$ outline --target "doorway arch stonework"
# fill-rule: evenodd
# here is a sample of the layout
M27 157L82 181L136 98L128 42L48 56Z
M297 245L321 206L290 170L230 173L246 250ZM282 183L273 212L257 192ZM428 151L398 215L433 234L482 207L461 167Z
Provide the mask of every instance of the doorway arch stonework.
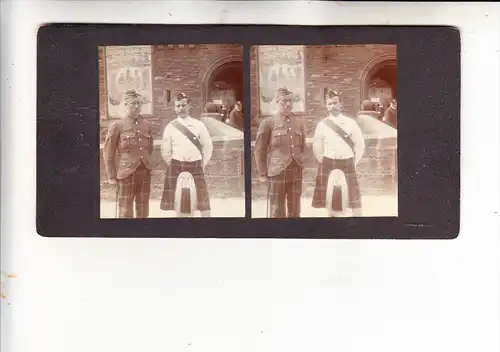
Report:
M394 67L395 71L397 66L396 59L396 55L390 54L386 55L382 55L374 59L367 64L361 73L360 77L361 89L361 101L368 99L369 93L369 88L371 79L381 68L388 67Z

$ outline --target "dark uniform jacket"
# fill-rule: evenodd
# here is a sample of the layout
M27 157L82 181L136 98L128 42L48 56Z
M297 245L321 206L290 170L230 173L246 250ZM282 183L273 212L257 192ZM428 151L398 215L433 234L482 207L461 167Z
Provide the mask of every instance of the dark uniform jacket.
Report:
M260 177L267 176L271 177L278 175L286 169L294 159L302 168L304 163L305 135L304 125L295 115L291 114L289 119L279 113L277 115L264 119L259 126L255 143L254 150L258 172Z
M154 142L151 123L143 118L140 117L136 119L126 118L113 122L109 127L104 146L103 154L106 171L109 179L123 179L131 175L140 165L142 161L150 171L153 167L152 154L154 146Z

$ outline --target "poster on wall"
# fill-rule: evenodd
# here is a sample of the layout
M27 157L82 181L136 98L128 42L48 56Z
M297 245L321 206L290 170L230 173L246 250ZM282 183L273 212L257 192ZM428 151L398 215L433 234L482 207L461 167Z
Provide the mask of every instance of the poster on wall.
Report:
M151 46L107 46L105 50L106 78L108 117L121 117L123 113L123 93L128 90L133 89L140 93L144 98L142 114L148 115L153 113L151 58L152 51Z
M368 93L368 97L371 99L377 98L382 104L388 105L392 99L392 89L386 81L378 79L375 79L370 82Z
M259 86L260 98L260 115L270 115L276 113L276 105L275 98L276 90L281 87L285 87L291 90L294 94L294 105L293 112L305 112L305 88L304 65L304 51L302 45L266 45L258 47Z

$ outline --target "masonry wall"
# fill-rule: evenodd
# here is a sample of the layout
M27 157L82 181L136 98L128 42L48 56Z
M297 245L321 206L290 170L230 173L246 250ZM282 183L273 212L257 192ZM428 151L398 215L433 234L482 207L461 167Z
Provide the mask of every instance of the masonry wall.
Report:
M213 157L205 169L205 174L210 195L214 198L244 197L244 170L243 141L216 141L214 145ZM161 199L164 185L166 167L161 156L161 150L159 144L154 149L153 156L156 166L152 173L151 199ZM115 201L116 194L114 189L107 182L107 177L104 166L101 149L100 156L100 174L101 196L101 200Z
M393 195L397 194L397 165L395 164L396 150L396 138L389 138L380 140L372 139L366 140L366 147L364 156L357 166L361 193L363 195ZM315 179L319 164L313 153L311 144L307 144L305 154L305 162L303 174L303 197L312 197L315 183ZM266 195L266 185L259 180L252 146L252 199L265 199Z
M323 101L323 92L326 87L341 91L344 114L355 117L362 101L363 84L361 77L371 62L380 57L388 55L396 55L396 45L364 45L332 46L306 46L304 50L306 97L306 113L299 113L298 117L303 120L306 127L307 137L312 137L316 125L327 113ZM365 154L358 167L360 178L361 193L365 195L382 194L397 194L397 166L395 162L397 150L397 142L395 138L380 140L366 140L366 146ZM252 140L255 140L256 132L259 123L265 116L259 116L259 100L257 47L253 46L250 53L251 87L251 110ZM312 196L318 164L312 152L311 144L306 146L306 163L304 173L304 196ZM256 170L255 160L252 146L252 198L265 198L265 186L259 180Z
M224 45L162 45L154 46L152 52L153 105L153 115L146 117L154 124L155 138L159 138L164 128L175 116L172 102L166 101L166 91L170 90L172 99L176 94L183 92L191 96L192 116L200 116L204 107L203 94L205 84L209 77L210 72L222 62L230 58L242 60L242 46L232 44ZM106 129L110 122L108 118L106 105L107 99L107 92L105 84L105 67L104 52L101 48L99 52L99 88L101 124L101 144L104 138Z
M363 82L361 78L364 71L370 63L377 58L386 55L396 55L396 45L360 45L338 46L331 45L329 46L304 46L306 98L306 112L298 115L305 123L308 136L312 135L317 122L326 115L326 109L323 102L323 94L324 88L331 88L340 91L342 95L342 102L345 114L355 116L361 106ZM251 106L252 140L254 140L258 124L264 116L260 116L259 109L258 68L257 47L252 45L250 54L251 64Z
M165 166L161 158L159 142L165 126L176 117L173 108L173 102L166 102L166 90L171 90L171 99L181 91L191 96L192 114L193 118L199 116L203 112L205 86L213 69L229 59L242 59L242 49L240 45L226 44L228 45L164 45L154 46L152 52L153 114L145 117L153 124L154 136L157 144L154 154L157 166L153 173L152 188L152 198L159 198L163 189ZM214 141L214 153L211 161L206 170L208 186L213 197L242 197L244 192L243 159L243 141ZM99 61L100 143L103 144L109 124L114 120L108 119L106 106L107 96L105 77L105 69L104 50L99 50ZM101 169L100 178L102 199L114 200L115 195L107 183L107 178L102 161L102 149L100 153L101 163Z

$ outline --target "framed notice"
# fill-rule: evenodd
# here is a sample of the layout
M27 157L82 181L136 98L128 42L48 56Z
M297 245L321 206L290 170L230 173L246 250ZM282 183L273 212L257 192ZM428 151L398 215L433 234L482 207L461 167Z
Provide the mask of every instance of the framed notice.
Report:
M133 89L140 93L144 98L142 114L147 115L153 114L153 98L151 61L152 51L152 47L148 45L143 46L109 46L105 47L106 80L108 117L121 117L123 106L123 93L128 90Z
M300 45L264 45L258 47L259 87L259 99L260 115L270 115L275 113L276 109L275 95L278 88L285 87L291 90L294 94L294 105L293 112L305 112L305 86L304 63L304 46Z

